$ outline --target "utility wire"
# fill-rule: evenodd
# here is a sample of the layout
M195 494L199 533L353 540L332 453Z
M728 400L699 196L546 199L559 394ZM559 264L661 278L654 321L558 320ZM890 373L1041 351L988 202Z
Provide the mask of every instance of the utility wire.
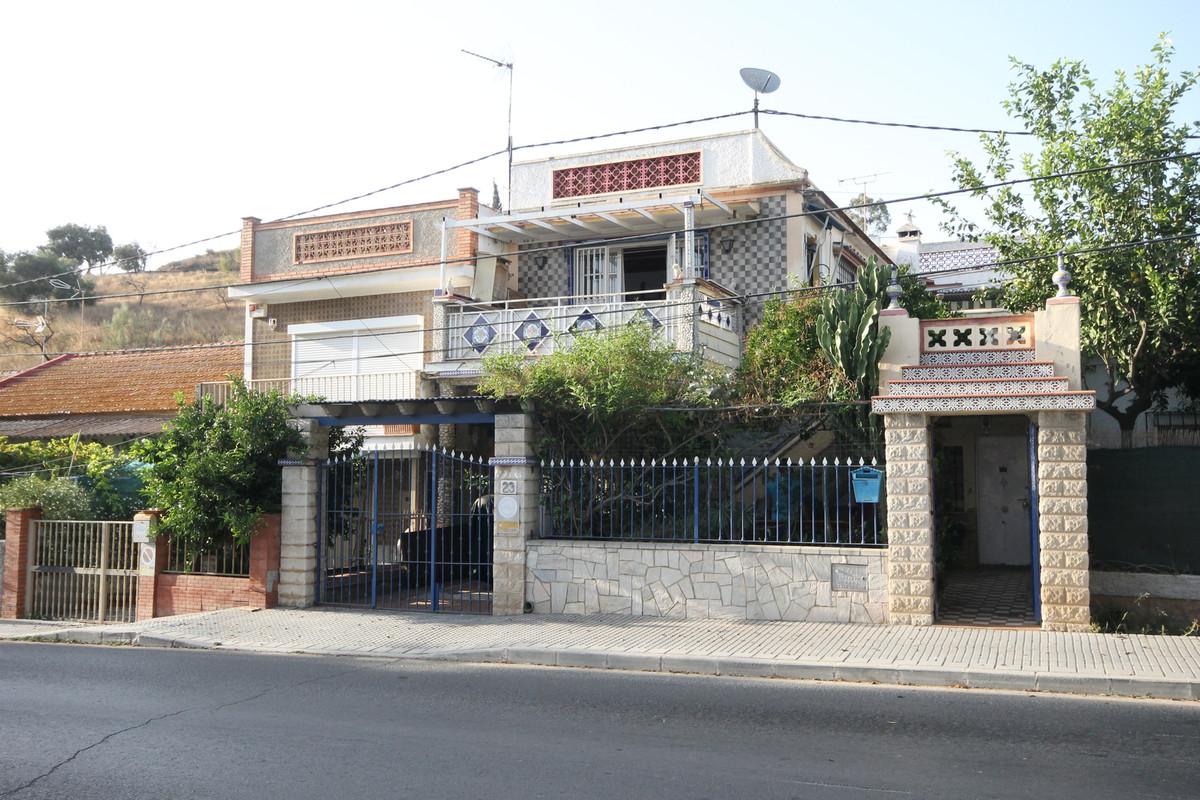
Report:
M116 351L104 351L87 353L65 352L45 353L50 356L73 355L81 356L124 353L163 352L252 347L264 349L289 347L290 343L282 340L270 342L229 342L187 345L177 345ZM982 269L998 268L1057 258L1058 252L1015 259L997 260L964 267L908 273L914 277L923 278L927 276L978 271ZM1070 258L1079 256L1196 238L1200 237L1199 232L1097 246L1064 252L1064 256ZM821 292L852 287L855 281L746 293L730 299L745 300ZM363 359L425 355L445 352L434 347L359 357ZM326 364L330 359L313 359L303 360L280 359L258 362L258 366L290 364ZM647 301L652 311L696 305L693 300L667 302ZM361 334L347 333L305 337L306 341L326 341L350 338ZM543 322L568 321L578 317L579 312L539 316ZM448 336L464 332L475 326L473 320L470 324L450 325L438 330L445 330ZM695 316L690 312L657 317L663 325ZM488 345L520 343L523 347L525 343L514 335L509 339L495 339ZM41 356L41 353L0 353L0 356ZM465 309L491 306L487 301L474 304L464 304ZM423 334L433 330L424 328L402 332ZM624 313L623 311L593 312L599 316ZM367 331L373 337L394 332ZM533 310L528 307L511 310ZM973 287L953 287L960 290ZM559 334L576 335L568 331Z
M865 209L877 206L965 194L982 193L993 189L1084 175L1157 163L1200 157L1200 150L1182 153L1035 176L1010 179L976 186L838 206L810 211L761 216L750 219L727 221L669 231L673 233L702 232L833 213ZM522 256L593 244L608 244L642 240L660 232L646 232L613 237L603 237L527 248L519 251ZM89 300L115 299L212 290L248 285L241 283L175 289L87 296ZM455 258L440 259L404 264L403 268L477 262L479 256L463 256ZM394 265L363 270L348 274L360 275L392 271L400 267ZM39 303L79 303L83 298L48 298L35 301ZM33 301L0 302L0 307L29 306ZM295 280L306 283L325 279L332 276L311 276ZM578 209L579 213L586 213L586 209Z
M814 120L863 125L934 131L1016 136L1035 136L1034 132L1023 130L966 127L926 124L874 120L851 118L767 109L761 109L760 113L764 114ZM1200 135L1186 134L1187 139L1200 139Z

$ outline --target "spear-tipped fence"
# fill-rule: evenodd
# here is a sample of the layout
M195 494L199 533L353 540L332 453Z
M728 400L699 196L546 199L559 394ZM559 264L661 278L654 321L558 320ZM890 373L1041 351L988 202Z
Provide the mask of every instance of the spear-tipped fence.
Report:
M883 495L875 502L858 502L853 486L852 471L868 465L883 470L875 461L828 459L806 461L745 459L557 460L542 462L542 536L549 538L592 539L710 543L752 543L808 545L885 546L886 534L881 523Z

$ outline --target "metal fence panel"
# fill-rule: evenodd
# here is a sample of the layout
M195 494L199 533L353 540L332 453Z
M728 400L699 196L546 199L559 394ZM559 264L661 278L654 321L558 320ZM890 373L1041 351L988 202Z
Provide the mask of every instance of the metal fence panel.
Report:
M33 561L31 569L30 616L41 619L90 621L94 622L133 621L136 615L138 548L133 541L132 522L76 521L43 520L32 523Z
M592 461L561 460L542 463L542 535L548 538L597 539L707 543L753 543L803 545L884 546L887 541L879 502L857 502L851 473L868 464L863 460L808 461L739 459L625 459Z
M382 449L327 461L322 470L322 529L319 539L320 603L403 610L491 613L492 567L491 468L482 457L435 449Z

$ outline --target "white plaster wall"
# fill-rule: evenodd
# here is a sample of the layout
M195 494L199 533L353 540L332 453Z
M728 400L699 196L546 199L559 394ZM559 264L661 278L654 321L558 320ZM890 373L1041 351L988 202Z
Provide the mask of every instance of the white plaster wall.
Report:
M706 545L692 544L542 540L528 542L526 560L526 593L535 613L617 613L646 616L884 623L886 616L886 549L865 548L793 547L762 545ZM863 565L867 575L867 592L831 591L832 564Z
M512 191L512 206L517 211L527 211L554 204L575 204L592 198L566 198L555 201L552 197L552 173L554 169L697 151L701 152L702 186L707 189L724 188L804 180L808 171L793 164L759 131L751 130L655 144L639 145L513 164ZM676 187L679 194L688 191L688 187ZM652 189L648 193L658 193L661 189ZM626 196L635 197L638 193L630 192Z

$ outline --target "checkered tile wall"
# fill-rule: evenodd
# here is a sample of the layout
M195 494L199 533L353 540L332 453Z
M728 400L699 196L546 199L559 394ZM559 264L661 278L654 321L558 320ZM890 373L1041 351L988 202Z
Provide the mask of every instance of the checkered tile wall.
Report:
M550 250L546 250L530 255L520 255L518 263L518 291L526 297L554 297L568 295L568 273L565 249L560 247ZM541 243L518 249L543 248L563 244L559 243ZM539 255L545 255L548 261L544 267L538 267L533 260Z
M750 294L787 288L786 237L786 220L779 219L730 228L713 232L713 244L710 250L710 275L712 280L740 294ZM786 214L786 198L781 195L762 199L761 204L761 215L766 218ZM759 321L763 304L767 298L748 299L744 324L748 328ZM720 239L731 235L735 242L730 253L725 255L720 245Z

